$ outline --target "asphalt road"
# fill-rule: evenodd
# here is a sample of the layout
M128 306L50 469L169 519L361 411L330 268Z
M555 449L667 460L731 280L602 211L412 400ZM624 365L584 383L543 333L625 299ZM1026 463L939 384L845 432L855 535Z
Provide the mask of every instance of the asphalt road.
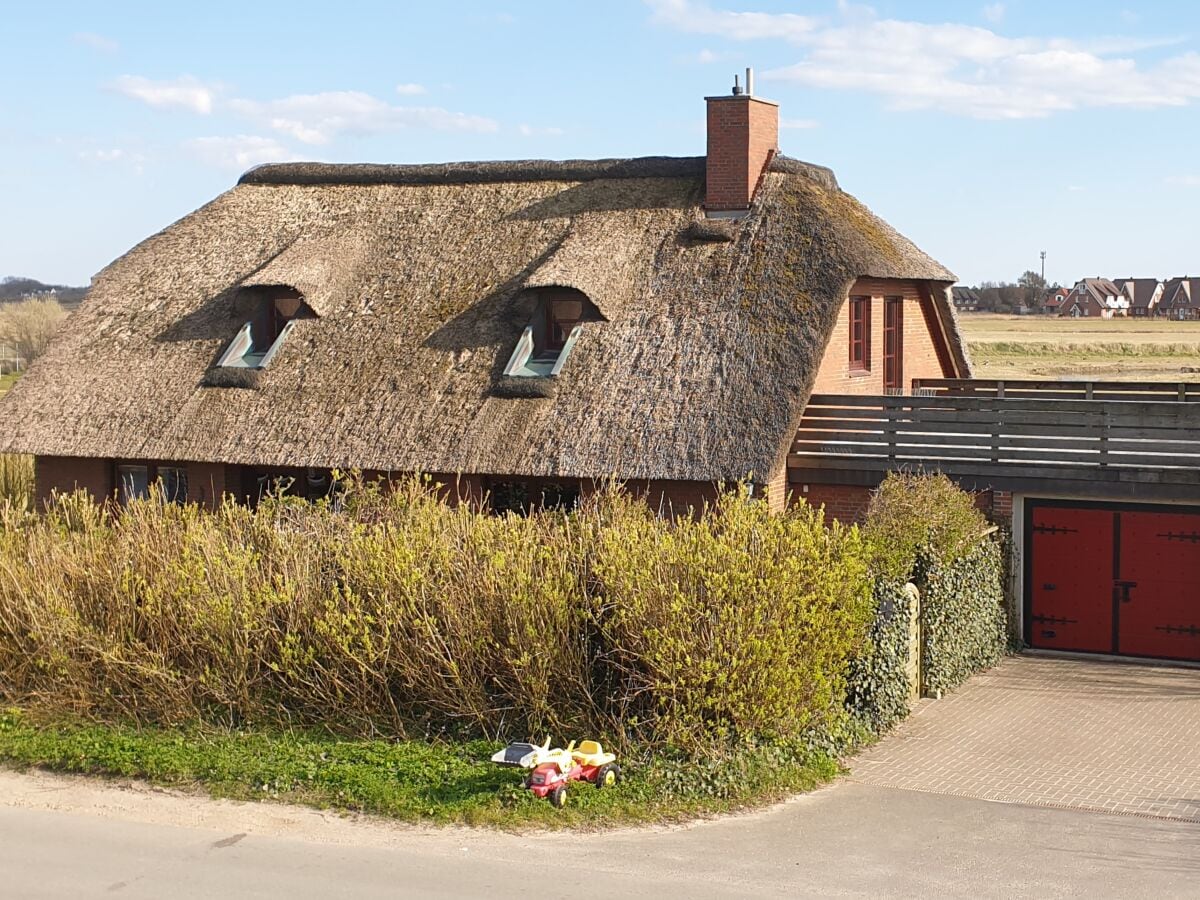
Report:
M663 896L1061 897L1200 897L1200 824L998 803L844 782L768 811L673 829L648 829L596 835L568 834L513 835L474 831L417 829L269 804L230 803L77 779L0 772L0 898L189 898L212 897L360 898L405 896L554 898Z

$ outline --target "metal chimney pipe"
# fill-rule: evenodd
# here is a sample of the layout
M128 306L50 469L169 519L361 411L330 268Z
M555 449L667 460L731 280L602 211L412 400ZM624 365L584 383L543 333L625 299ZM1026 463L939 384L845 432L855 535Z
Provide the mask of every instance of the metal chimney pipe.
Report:
M747 67L745 71L745 92L747 96L753 96L754 92L753 77L753 68Z
M738 77L735 73L734 80L734 84L732 89L732 93L734 96L738 96L742 94L742 90L739 84Z

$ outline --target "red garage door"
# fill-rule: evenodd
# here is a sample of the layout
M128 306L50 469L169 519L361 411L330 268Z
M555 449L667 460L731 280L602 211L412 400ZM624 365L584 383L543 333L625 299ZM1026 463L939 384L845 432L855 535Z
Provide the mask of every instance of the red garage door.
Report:
M1200 661L1200 511L1181 508L1074 504L1050 501L1027 501L1026 508L1025 632L1027 641L1032 647Z

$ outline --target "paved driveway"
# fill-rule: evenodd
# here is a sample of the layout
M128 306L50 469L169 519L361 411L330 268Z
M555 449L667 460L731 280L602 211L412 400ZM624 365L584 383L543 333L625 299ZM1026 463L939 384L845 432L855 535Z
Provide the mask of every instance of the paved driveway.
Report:
M1032 656L1011 658L940 701L927 701L888 738L852 762L852 779L864 784L1035 805L1092 810L1200 822L1200 670Z

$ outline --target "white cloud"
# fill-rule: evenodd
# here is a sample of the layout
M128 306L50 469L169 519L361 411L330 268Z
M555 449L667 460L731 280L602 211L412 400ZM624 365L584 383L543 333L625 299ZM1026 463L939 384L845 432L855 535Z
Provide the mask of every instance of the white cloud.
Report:
M439 107L395 106L360 91L337 91L293 96L266 102L239 99L231 100L228 107L247 118L308 144L324 144L341 135L371 135L411 128L420 128L445 131L492 132L498 130L498 125L493 119L449 111Z
M821 125L818 121L811 119L795 119L781 118L778 125L782 129L789 129L796 130L817 128Z
M105 53L114 53L119 50L118 42L100 34L88 32L77 32L71 35L71 40L75 43Z
M982 15L985 20L994 24L998 24L1002 22L1005 17L1006 11L1006 7L1004 3L1000 2L996 2L984 6L982 10Z
M166 81L153 81L144 77L125 75L112 82L111 89L153 107L182 109L201 114L208 114L212 112L216 95L216 89L189 76Z
M76 157L85 164L91 166L119 166L130 170L139 175L143 174L145 166L149 158L144 150L132 147L107 146L90 143L76 150Z
M77 155L79 159L88 162L115 162L124 158L126 154L124 150L120 148L111 148L107 149L97 148L95 149L86 149L78 151Z
M249 135L203 137L186 141L184 147L201 162L218 168L244 170L261 163L294 161L300 158L273 138Z
M395 89L397 93L403 96L409 96L422 95L428 92L423 85L416 83L402 83L397 85Z
M520 124L517 128L518 133L524 137L545 136L562 136L565 132L563 128L552 126L533 126L526 124Z
M1180 176L1171 176L1166 179L1167 184L1174 186L1192 188L1200 188L1200 175L1184 175Z
M773 14L752 12L738 12L714 10L706 6L685 0L647 0L654 11L653 21L686 32L716 35L736 40L775 38L793 40L809 35L818 28L818 20L812 17L788 13Z
M681 31L745 40L783 40L801 49L802 55L798 62L762 73L761 77L819 88L861 91L884 97L890 108L900 110L929 109L983 119L1012 119L1050 116L1056 112L1087 107L1141 107L1186 106L1200 99L1200 54L1189 51L1148 66L1140 64L1129 55L1149 46L1163 46L1162 40L1147 43L1113 39L1091 43L1065 38L1007 38L985 28L953 23L936 24L880 18L869 8L840 3L836 21L789 14L727 12L690 0L648 0L655 21Z

